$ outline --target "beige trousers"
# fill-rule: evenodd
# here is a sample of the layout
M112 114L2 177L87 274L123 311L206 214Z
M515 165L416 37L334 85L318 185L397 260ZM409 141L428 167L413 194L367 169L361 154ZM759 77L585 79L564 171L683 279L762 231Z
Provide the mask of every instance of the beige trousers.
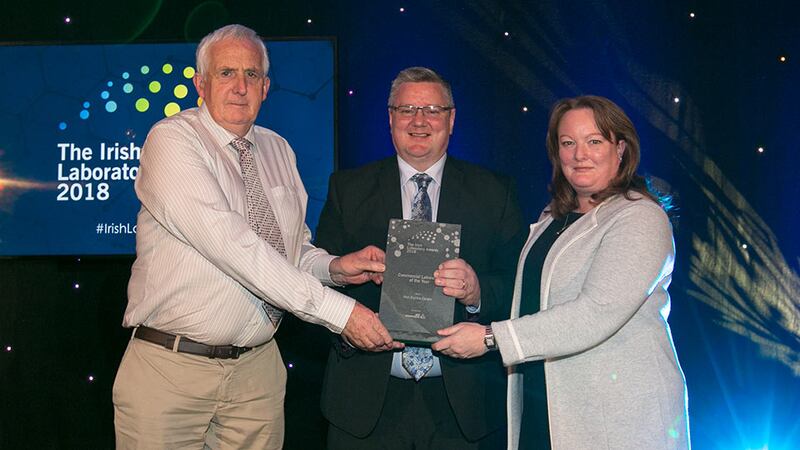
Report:
M157 345L137 339L131 339L124 355L114 383L113 392L116 444L118 449L282 449L284 434L284 404L286 372L279 350L274 340L243 354L237 359L215 359L182 353L176 353Z

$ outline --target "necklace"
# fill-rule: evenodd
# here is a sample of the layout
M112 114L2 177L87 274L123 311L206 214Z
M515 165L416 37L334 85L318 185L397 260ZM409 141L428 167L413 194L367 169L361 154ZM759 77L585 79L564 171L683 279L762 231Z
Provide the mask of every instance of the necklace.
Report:
M564 218L564 221L562 227L555 233L557 237L558 236L564 231L565 231L569 224L569 217L570 217L569 213L567 213Z

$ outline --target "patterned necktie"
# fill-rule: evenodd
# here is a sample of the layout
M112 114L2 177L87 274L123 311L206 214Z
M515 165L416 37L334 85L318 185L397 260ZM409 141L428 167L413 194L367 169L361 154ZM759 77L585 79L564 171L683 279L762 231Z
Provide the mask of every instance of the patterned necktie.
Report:
M402 353L402 366L417 382L428 373L433 366L433 356L430 348L414 347L406 346ZM418 173L410 179L417 183L418 190L412 202L412 220L432 221L432 210L431 201L427 191L427 187L432 180L430 176L424 173Z
M247 204L247 216L250 227L261 238L267 242L285 258L286 252L280 228L271 206L262 186L254 160L253 154L251 150L252 145L246 138L236 138L230 143L238 152L241 170L246 192ZM284 312L264 301L262 304L272 324L277 327Z
M410 178L417 184L418 190L412 201L412 220L432 221L432 207L429 195L428 196L427 188L432 180L430 176L424 173L419 173Z

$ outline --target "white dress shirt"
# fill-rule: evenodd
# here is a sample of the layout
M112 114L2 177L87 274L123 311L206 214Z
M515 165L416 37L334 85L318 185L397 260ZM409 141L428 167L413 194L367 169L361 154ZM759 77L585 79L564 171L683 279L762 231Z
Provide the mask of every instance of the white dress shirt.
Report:
M410 179L418 173L425 173L433 179L427 186L427 192L431 201L432 217L433 222L437 221L439 199L440 195L442 176L447 155L445 153L441 158L424 172L420 172L414 168L398 156L397 158L400 176L401 188L401 195L403 211L403 219L412 219L412 205L414 197L418 190L417 183ZM391 375L399 378L410 379L414 379L402 365L402 352L395 352L393 356ZM441 376L441 365L438 357L434 355L432 368L426 373L425 377Z
M142 150L139 173L134 187L143 207L138 214L136 244L137 253L128 289L128 303L123 322L126 327L144 325L210 345L254 346L267 342L276 332L261 304L265 301L306 321L320 324L337 333L341 332L355 304L354 300L322 285L320 281L331 284L328 266L334 257L310 244L311 233L305 223L307 195L297 170L294 153L286 140L270 130L254 125L244 137L253 143L254 158L263 186L280 226L287 254L285 259L248 226L245 192L237 152L230 144L236 136L215 123L204 105L180 113L157 123L149 133Z

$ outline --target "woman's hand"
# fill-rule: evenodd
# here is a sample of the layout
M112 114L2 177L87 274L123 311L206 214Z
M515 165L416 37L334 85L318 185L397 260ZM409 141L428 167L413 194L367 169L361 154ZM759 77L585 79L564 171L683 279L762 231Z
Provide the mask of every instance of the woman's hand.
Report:
M486 327L480 324L469 322L461 322L450 327L443 329L437 331L438 335L445 337L438 341L431 346L432 350L439 352L447 356L455 358L472 358L481 356L488 351L484 341Z

